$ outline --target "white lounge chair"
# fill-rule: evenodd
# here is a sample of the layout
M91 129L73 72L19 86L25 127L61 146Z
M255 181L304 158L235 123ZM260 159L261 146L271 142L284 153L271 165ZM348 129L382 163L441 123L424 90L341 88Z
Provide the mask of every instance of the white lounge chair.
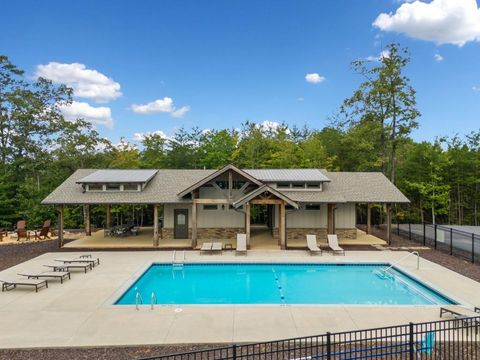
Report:
M72 269L82 269L86 273L87 271L92 269L92 265L89 263L84 263L86 262L80 263L62 263L58 262L60 263L44 264L43 266L47 267L53 270L54 272L59 271L69 271Z
M238 234L237 235L237 239L236 250L235 254L242 254L247 255L247 239L246 234L242 233Z
M211 251L214 252L214 251L218 252L222 252L223 246L224 245L220 242L214 242L212 245Z
M68 271L46 271L42 272L23 272L18 274L18 275L27 277L29 279L38 279L42 278L59 279L62 284L64 280L72 278L71 277L71 273Z
M8 291L14 289L18 286L30 286L35 287L35 291L38 292L39 289L44 287L48 289L48 282L46 281L48 280L19 278L20 279L0 279L0 281L2 284L2 292L4 291Z
M476 317L480 316L480 308L476 307L473 309L471 309L465 306L461 305L445 305L447 306L442 306L440 309L440 318L442 318L444 314L450 314L454 316L455 318L462 317Z
M201 247L200 250L201 255L202 253L209 252L211 253L212 249L212 245L214 245L210 242L204 242Z
M62 262L66 264L77 263L88 263L93 267L100 264L100 260L99 258L87 257L83 254L82 256L74 258L65 258L55 259L55 261L57 261Z
M340 254L345 255L345 253L344 249L339 246L338 243L338 239L336 234L331 234L327 235L329 249L330 248L334 254Z
M318 247L317 242L316 235L308 234L306 235L308 251L311 255L316 254L322 254L322 250Z

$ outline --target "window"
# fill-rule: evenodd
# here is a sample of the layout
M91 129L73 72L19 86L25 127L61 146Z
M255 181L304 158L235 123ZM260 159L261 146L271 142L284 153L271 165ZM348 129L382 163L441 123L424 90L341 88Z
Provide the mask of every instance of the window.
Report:
M292 183L292 188L298 189L305 188L305 184L303 183Z
M239 189L247 182L243 181L233 181L232 188L235 189Z
M320 188L320 183L307 183L306 186L307 188L318 189Z
M222 189L228 189L228 181L220 181L220 180L215 182L219 188L220 187Z
M277 183L277 188L290 188L290 183L280 182L281 183Z
M106 190L109 191L120 191L120 184L106 184Z
M123 186L123 190L126 191L138 191L138 184L124 184Z
M305 207L306 210L320 210L320 204L307 204Z
M217 210L218 208L218 206L214 204L204 204L203 206L203 210Z
M103 184L88 184L88 191L102 191L103 189Z

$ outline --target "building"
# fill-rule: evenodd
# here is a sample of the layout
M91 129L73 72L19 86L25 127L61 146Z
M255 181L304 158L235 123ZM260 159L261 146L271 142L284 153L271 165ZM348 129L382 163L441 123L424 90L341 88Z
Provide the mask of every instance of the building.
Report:
M340 238L356 238L356 204L368 204L368 229L371 225L370 204L385 204L387 210L393 203L406 203L410 201L381 173L371 172L331 172L319 169L240 169L232 165L228 165L218 170L193 170L170 169L152 170L84 169L78 170L43 200L43 204L59 206L59 227L63 229L63 206L74 205L85 205L87 235L91 234L90 209L92 205L105 206L107 227L111 224L110 206L118 204L144 204L154 208L153 245L158 246L163 239L191 239L191 246L196 248L198 239L234 239L236 233L246 233L248 241L254 231L263 231L284 249L290 239L304 239L307 233L316 234L320 239L336 232ZM391 224L390 213L388 209L387 224Z

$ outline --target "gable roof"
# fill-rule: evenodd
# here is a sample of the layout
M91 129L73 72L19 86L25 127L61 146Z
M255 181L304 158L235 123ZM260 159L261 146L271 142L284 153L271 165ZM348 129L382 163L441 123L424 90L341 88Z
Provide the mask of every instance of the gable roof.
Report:
M298 181L311 182L327 182L331 180L328 177L318 169L244 169L245 172L258 179L264 182L290 182L288 181L294 182Z
M210 174L203 179L185 189L179 193L178 192L178 197L183 197L198 188L207 183L211 181L217 177L230 170L231 170L246 178L253 183L261 187L262 182L257 179L246 172L230 164Z
M233 202L233 207L237 208L247 202L261 194L265 192L269 192L279 198L283 200L288 204L295 208L299 207L298 203L292 200L281 192L271 187L265 184L252 191L241 198Z

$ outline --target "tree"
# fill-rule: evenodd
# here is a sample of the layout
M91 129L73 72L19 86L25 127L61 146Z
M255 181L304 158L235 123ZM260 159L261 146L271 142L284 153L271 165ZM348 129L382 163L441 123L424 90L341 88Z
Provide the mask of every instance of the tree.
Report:
M377 142L382 150L381 168L384 173L388 173L391 181L396 184L397 156L397 149L400 141L406 139L412 130L418 126L416 119L421 115L416 107L416 92L410 84L410 79L403 74L404 69L410 61L410 57L407 48L400 48L398 44L388 44L379 61L357 60L352 63L353 70L365 79L351 97L346 99L341 107L340 112L344 119L342 124L354 125L369 122L375 122L380 125L380 129L371 140Z

